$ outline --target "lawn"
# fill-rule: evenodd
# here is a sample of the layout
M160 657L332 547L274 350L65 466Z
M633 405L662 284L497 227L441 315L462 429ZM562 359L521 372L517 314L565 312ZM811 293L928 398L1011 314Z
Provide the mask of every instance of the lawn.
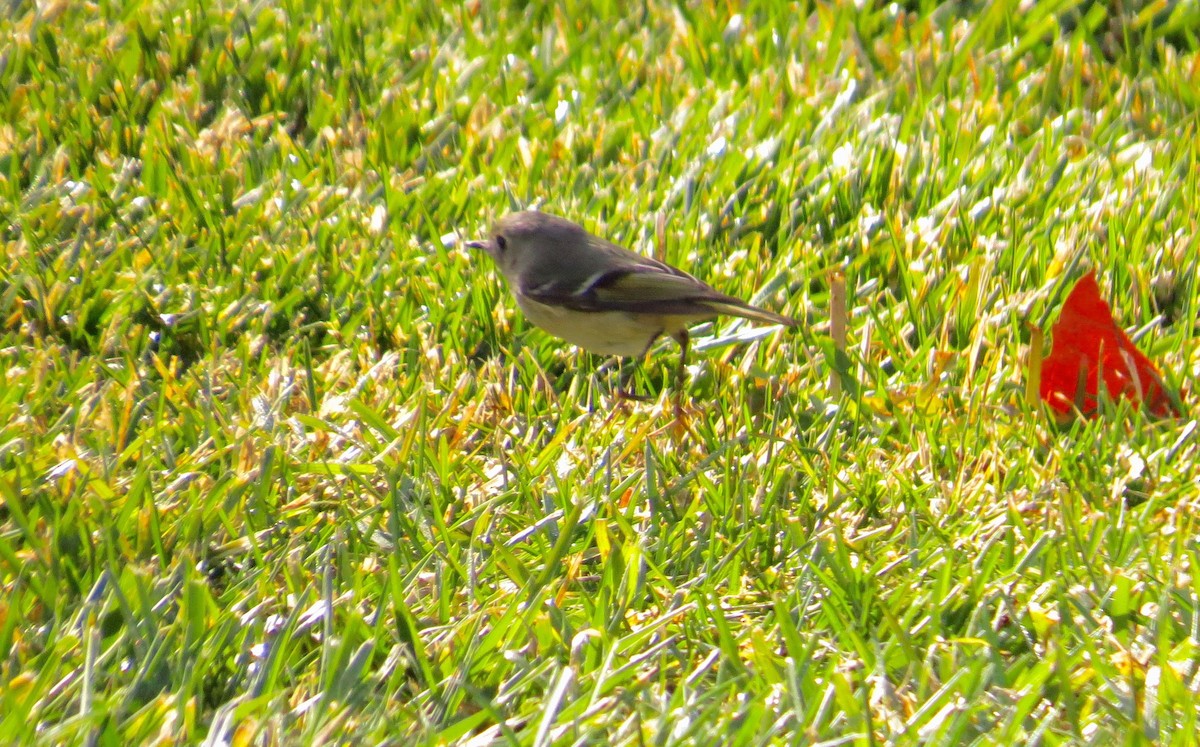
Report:
M1194 408L1200 292L1200 3L987 2L890 4L685 2L378 3L13 0L0 23L0 744L60 745L493 744L1192 745L1200 728L1200 457ZM657 344L634 377L649 402L617 401L615 370L527 324L488 257L464 247L508 211L536 207L564 215L621 244L665 259L724 291L803 321L799 330L759 328L731 318L697 326L683 394L685 423L673 418L675 343ZM1156 420L1127 400L1105 401L1095 418L1059 422L1027 392L1030 343L1051 326L1071 284L1091 268L1119 320L1182 396L1183 416Z

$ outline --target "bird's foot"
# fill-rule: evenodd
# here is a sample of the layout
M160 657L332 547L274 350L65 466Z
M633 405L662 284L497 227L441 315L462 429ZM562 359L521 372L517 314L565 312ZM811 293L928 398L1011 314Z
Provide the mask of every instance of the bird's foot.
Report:
M700 411L696 408L685 405L685 396L678 390L672 398L673 402L673 416L670 427L672 434L678 443L692 433L691 424L692 416Z
M615 395L618 400L644 402L648 402L654 399L652 396L648 395L639 394L631 390L627 390L619 388L615 390Z

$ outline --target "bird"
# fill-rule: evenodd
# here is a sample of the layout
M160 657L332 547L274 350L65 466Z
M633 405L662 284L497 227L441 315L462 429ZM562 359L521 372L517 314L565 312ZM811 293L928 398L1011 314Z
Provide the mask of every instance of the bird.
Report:
M681 351L674 378L679 392L689 352L689 325L721 315L731 315L757 322L793 328L800 324L796 319L755 306L718 290L680 269L635 252L592 234L571 220L545 212L529 210L509 214L497 220L488 238L466 242L467 247L484 251L500 270L527 320L546 332L592 353L641 359L660 336L670 336L680 345ZM617 390L625 398L644 399L631 392Z

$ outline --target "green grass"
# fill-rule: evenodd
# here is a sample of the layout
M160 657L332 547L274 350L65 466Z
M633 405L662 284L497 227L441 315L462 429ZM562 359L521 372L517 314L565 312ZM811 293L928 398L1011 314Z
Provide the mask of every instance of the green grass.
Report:
M1200 8L1191 0L1126 8L1074 2L888 6L746 4L736 22L728 3L372 3L335 12L321 3L17 2L0 26L0 421L0 736L4 744L768 744L1192 744L1200 722L1200 496L1195 419L1156 422L1119 402L1095 420L1057 426L1023 396L1030 325L1047 326L1072 279L1093 265L1117 314L1189 403L1196 370L1200 188ZM749 328L727 319L701 328L687 383L691 432L671 428L671 344L656 347L637 380L654 402L615 404L599 362L527 326L489 261L460 247L502 213L540 205L806 324L738 344ZM839 272L848 284L848 349L838 354L829 338L830 284Z

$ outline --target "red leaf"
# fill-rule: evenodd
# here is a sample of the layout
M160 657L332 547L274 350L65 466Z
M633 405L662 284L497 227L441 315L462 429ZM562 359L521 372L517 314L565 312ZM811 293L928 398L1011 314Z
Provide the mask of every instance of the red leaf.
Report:
M1102 372L1108 395L1112 398L1126 397L1142 404L1153 415L1163 417L1179 414L1167 394L1160 375L1153 363L1139 351L1113 318L1111 309L1102 297L1093 271L1079 280L1066 299L1057 321L1052 327L1052 350L1043 362L1039 395L1057 412L1067 415L1077 406L1085 416L1094 415L1097 408L1098 372Z

